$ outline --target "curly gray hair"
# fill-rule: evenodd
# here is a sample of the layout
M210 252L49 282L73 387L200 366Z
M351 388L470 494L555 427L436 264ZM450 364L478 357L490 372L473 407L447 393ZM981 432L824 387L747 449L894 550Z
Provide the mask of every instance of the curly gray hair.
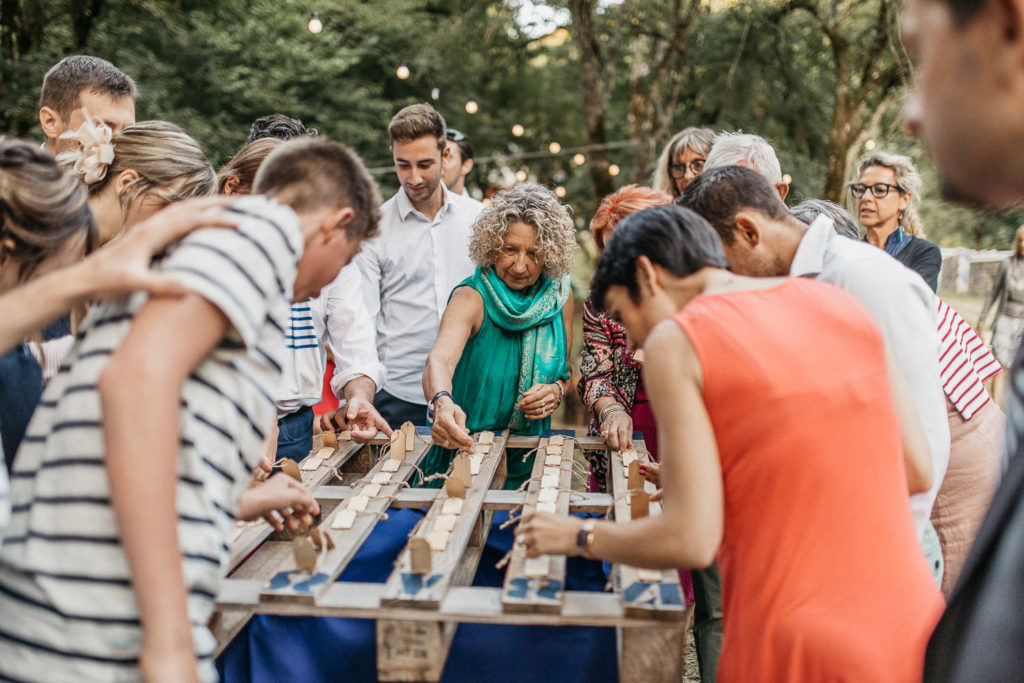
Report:
M492 199L492 204L481 213L473 224L469 249L470 255L476 265L483 268L493 265L512 224L518 222L529 224L538 230L538 254L545 275L556 278L565 275L571 267L577 247L575 226L567 208L560 203L552 191L538 184L526 183L496 194Z

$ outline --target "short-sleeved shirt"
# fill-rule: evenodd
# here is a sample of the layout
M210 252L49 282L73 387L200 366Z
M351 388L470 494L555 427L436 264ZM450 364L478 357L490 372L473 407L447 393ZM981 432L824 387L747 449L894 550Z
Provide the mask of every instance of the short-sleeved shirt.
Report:
M133 680L139 677L137 661L143 643L138 608L110 497L98 380L112 353L129 333L133 318L146 301L145 293L94 307L84 323L69 358L46 389L25 438L11 478L12 515L0 553L0 677L33 680ZM227 556L239 498L250 482L263 439L275 416L275 403L297 263L303 248L301 228L291 209L264 197L247 197L231 206L241 219L238 230L208 229L193 232L157 266L215 305L231 323L227 334L182 384L176 494L179 536L194 644L204 679L216 679L212 658L214 639L206 627ZM138 456L146 458L146 434L138 434ZM166 331L188 343L188 329Z

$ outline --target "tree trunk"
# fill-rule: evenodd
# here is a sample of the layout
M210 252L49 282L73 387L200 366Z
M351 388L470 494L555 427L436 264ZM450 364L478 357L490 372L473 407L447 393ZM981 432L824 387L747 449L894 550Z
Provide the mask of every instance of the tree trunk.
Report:
M583 76L583 102L587 144L595 148L589 153L588 171L595 202L614 191L616 185L608 172L609 164L608 154L604 146L608 142L606 128L607 84L603 82L605 72L603 60L592 21L595 0L572 0L570 4L573 28L580 48Z

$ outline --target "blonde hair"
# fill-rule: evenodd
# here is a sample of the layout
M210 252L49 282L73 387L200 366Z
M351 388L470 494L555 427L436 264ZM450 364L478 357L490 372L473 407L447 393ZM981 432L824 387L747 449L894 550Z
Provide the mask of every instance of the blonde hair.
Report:
M881 151L869 154L861 159L858 166L858 176L864 173L870 167L881 167L891 169L895 176L895 183L900 190L910 195L910 202L904 213L900 224L906 234L921 238L925 237L924 227L918 212L918 208L923 187L923 181L910 158L906 156Z
M122 229L132 204L143 195L152 197L167 205L188 198L214 194L217 188L215 172L198 143L181 129L173 124L161 121L146 121L127 126L111 138L115 156L104 177L88 185L89 196L93 196L105 188L110 179L129 169L137 172L138 178L127 184L119 196L122 212Z
M271 152L284 142L281 138L267 137L257 139L243 146L217 173L218 192L224 193L227 180L232 177L236 177L239 181L235 190L240 194L250 194L252 189L257 172L264 161Z
M74 239L82 239L85 252L91 251L98 239L98 229L88 205L85 189L73 175L58 168L51 156L34 145L0 135L0 240L5 241L4 252L10 259L10 267L17 268L17 282L23 283L31 279L37 268L49 259L60 254Z
M687 127L672 137L663 149L656 164L651 183L653 188L659 191L664 192L674 197L680 195L674 181L669 174L668 168L688 147L699 155L706 158L711 149L715 135L712 129L704 127Z
M533 226L537 231L538 256L543 265L543 273L550 277L555 278L565 275L571 268L577 247L575 226L566 206L562 205L551 190L538 184L526 183L496 194L492 199L492 204L480 214L473 225L469 248L470 255L475 264L484 269L493 265L512 224L520 222Z

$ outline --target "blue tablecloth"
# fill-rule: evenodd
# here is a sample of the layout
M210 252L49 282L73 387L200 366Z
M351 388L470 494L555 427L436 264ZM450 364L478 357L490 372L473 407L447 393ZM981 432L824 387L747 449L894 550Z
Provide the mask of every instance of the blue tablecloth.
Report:
M461 623L455 635L442 680L448 682L486 681L493 683L566 682L596 682L617 680L615 629L582 627L503 626ZM225 683L247 682L336 681L376 681L376 650L375 621L358 619L258 616L234 640L217 663ZM343 581L384 582L392 569L393 563L423 511L391 509L388 521L380 522L339 579ZM494 567L512 545L513 529L499 530L498 525L507 519L508 513L497 511L473 586L502 586L505 572ZM567 589L602 591L608 580L600 563L572 557L567 562Z

